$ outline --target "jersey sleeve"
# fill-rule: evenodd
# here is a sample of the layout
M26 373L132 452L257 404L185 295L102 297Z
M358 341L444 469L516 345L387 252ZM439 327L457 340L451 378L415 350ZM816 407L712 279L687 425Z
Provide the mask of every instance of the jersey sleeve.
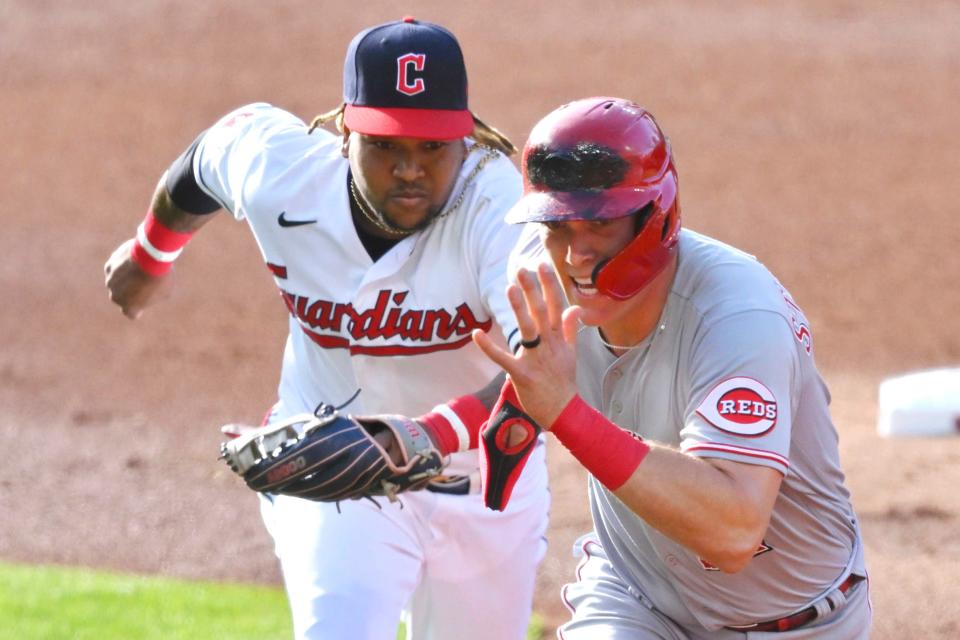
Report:
M201 136L193 161L193 169L196 181L202 190L238 219L246 217L245 194L256 194L265 178L271 152L275 152L289 134L295 132L301 135L305 126L300 119L287 112L266 103L254 103L235 110L225 115ZM318 135L330 135L324 131L320 131Z
M520 226L507 224L504 220L506 213L520 197L522 189L519 173L508 159L502 157L479 174L483 176L482 193L476 202L486 209L477 215L472 244L469 250L477 268L478 285L485 306L503 330L505 339L512 350L519 346L519 336L516 319L506 297L508 262L512 250L519 240L521 230Z
M721 458L743 463L770 467L785 475L788 471L795 396L800 388L800 367L794 338L783 316L771 311L753 310L729 316L711 326L693 348L690 367L690 403L685 409L684 425L680 435L680 450L695 456Z

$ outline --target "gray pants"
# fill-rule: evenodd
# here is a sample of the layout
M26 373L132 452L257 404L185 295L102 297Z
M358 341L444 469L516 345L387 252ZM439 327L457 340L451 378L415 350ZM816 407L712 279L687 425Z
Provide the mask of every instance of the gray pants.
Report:
M708 639L731 640L823 640L864 640L869 638L872 616L867 580L854 585L845 593L835 590L814 604L822 611L821 616L804 626L787 632L745 632L722 629L713 631L679 625L633 593L614 571L601 546L597 544L590 547L590 556L580 565L577 582L565 585L562 592L564 602L572 613L571 620L556 630L559 640L703 640ZM827 601L832 601L834 606L832 611Z

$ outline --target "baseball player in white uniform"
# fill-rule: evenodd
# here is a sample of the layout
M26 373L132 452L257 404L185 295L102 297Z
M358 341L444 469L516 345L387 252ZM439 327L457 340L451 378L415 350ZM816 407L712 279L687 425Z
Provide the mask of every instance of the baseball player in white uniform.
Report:
M523 267L509 293L526 347L514 356L477 331L477 343L507 371L526 415L551 431L589 471L589 497L595 531L580 540L577 580L562 591L573 618L557 631L566 640L604 638L867 638L872 620L861 534L840 467L836 431L828 412L829 393L815 366L809 322L789 294L760 262L728 245L680 227L676 176L669 144L651 115L635 103L609 97L575 101L549 114L533 129L523 155L525 195L508 215L508 222L533 222L515 257Z
M231 111L201 135L164 175L137 236L117 248L105 267L110 295L129 317L137 317L165 282L172 263L191 236L221 208L248 224L291 317L277 397L267 421L278 421L327 403L357 414L388 413L418 416L450 460L444 481L402 496L399 501L320 503L282 495L261 497L261 512L282 566L297 639L393 639L404 609L408 639L523 638L529 620L536 569L543 556L549 500L543 446L537 446L509 509L499 514L484 508L477 485L476 435L504 376L471 341L471 331L485 331L504 348L518 347L516 322L505 296L507 259L521 229L503 223L503 215L521 194L520 176L506 155L513 145L467 110L464 58L454 36L438 25L406 18L362 31L349 45L344 70L344 105L307 125L294 115L262 102ZM342 136L314 128L334 118Z

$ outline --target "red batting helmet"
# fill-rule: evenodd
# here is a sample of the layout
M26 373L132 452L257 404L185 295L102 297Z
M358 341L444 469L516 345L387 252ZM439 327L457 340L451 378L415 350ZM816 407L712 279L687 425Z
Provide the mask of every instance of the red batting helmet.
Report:
M677 178L668 141L651 115L639 105L624 99L597 97L571 102L553 111L535 125L524 148L522 163L525 196L507 214L507 222L538 222L621 218L649 207L645 221L634 239L618 254L594 269L593 280L599 290L612 298L624 300L636 294L663 270L676 250L680 225L680 211L677 196Z

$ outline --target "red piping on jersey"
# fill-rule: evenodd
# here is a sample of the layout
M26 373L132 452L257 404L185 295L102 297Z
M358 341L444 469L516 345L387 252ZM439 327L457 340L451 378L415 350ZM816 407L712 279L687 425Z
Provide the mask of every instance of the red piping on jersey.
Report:
M586 539L581 546L582 559L578 564L575 570L575 574L578 581L582 581L582 570L589 560L591 556L589 548L590 545L595 545L602 549L602 547L598 541L593 539Z
M581 546L582 556L575 570L575 574L577 582L583 581L581 572L590 559L591 555L589 549L590 545L595 545L602 549L602 547L598 541L591 538L585 541ZM561 589L561 601L571 614L575 614L576 609L569 600L567 596L567 590L572 584L567 582ZM559 628L557 631L559 638L563 638L562 632Z
M771 460L789 468L790 464L788 459L776 453L768 451L764 451L724 444L716 443L703 443L681 448L684 453L689 453L695 451L719 451L752 457Z
M419 346L394 345L370 346L352 344L346 339L341 337L317 334L307 329L301 325L300 327L307 336L320 347L326 349L349 349L351 355L366 355L378 357L385 357L409 355L419 355L436 352L460 349L472 342L472 337L468 336L453 342Z

